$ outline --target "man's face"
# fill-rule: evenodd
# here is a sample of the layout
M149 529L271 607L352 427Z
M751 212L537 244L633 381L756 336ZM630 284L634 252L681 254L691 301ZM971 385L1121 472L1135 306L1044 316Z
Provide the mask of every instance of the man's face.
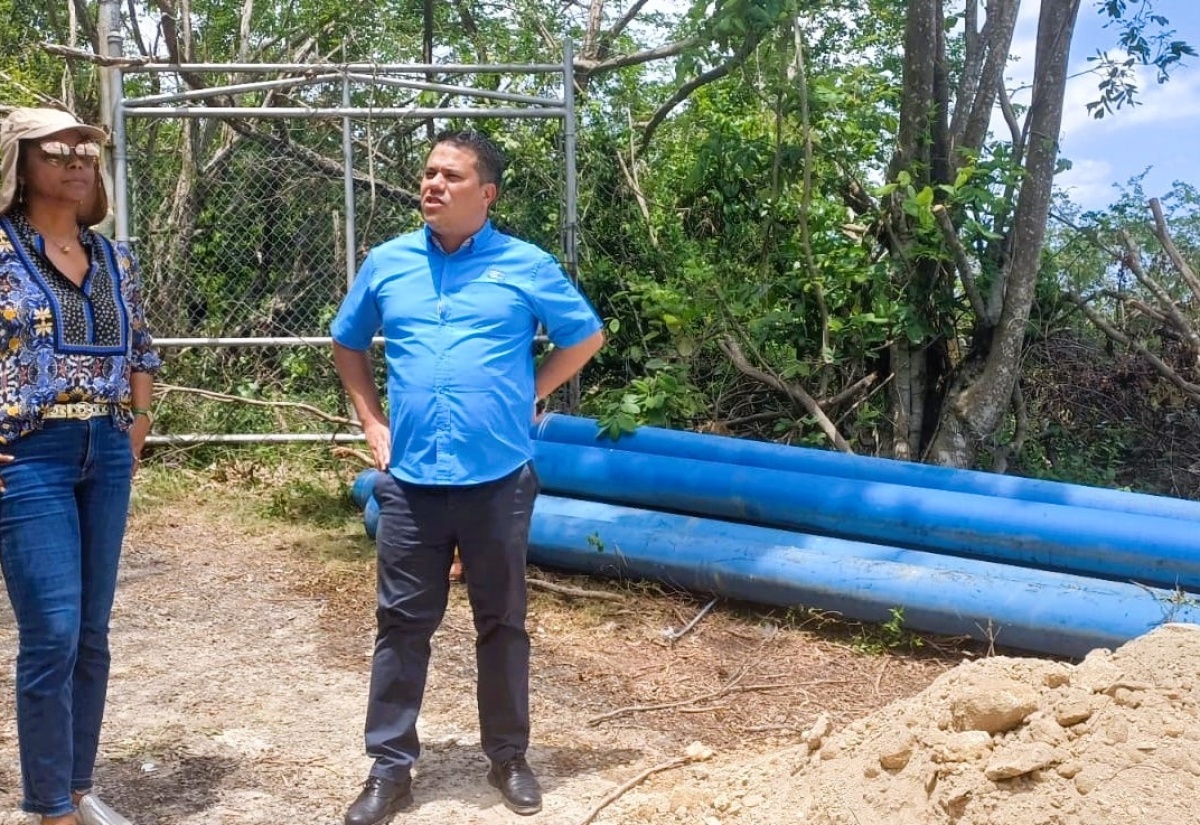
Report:
M489 207L496 197L497 189L495 184L482 182L477 171L475 152L444 143L434 147L427 159L420 190L422 216L433 232L444 242L448 241L456 246L482 228L487 219Z

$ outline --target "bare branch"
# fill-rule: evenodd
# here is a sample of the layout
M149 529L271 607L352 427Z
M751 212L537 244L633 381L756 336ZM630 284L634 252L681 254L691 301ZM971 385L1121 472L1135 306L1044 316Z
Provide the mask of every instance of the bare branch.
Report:
M360 428L362 424L351 419L330 414L314 406L300 402L280 401L268 401L237 396L198 388L165 384L156 384L154 388L155 394L163 396L173 393L182 393L212 400L273 408L282 408L293 409L308 413L330 423L349 427Z
M363 450L349 447L342 445L336 445L330 448L330 454L337 458L347 458L352 459L360 463L367 468L375 468L375 462L373 457Z
M149 57L150 55L149 49L144 41L135 4L135 0L127 0L127 9L129 25L128 27L140 54Z
M1117 232L1127 252L1125 262L1137 279L1157 300L1161 311L1165 313L1170 320L1170 324L1181 336L1187 340L1193 354L1200 355L1200 335L1183 316L1174 300L1158 282L1145 271L1141 264L1141 253L1134 241L1126 231Z
M1078 307L1089 320L1108 337L1115 342L1132 349L1147 361L1157 373L1179 389L1193 401L1200 403L1200 386L1186 380L1174 369L1148 350L1145 345L1132 339L1117 329L1090 306L1087 300L1074 293L1065 293L1065 297Z
M636 0L630 6L623 16L616 22L605 36L606 44L615 40L636 17L649 0Z
M724 336L719 343L722 348L741 372L785 394L798 404L815 419L828 439L842 452L852 453L853 451L815 399L800 387L785 382L780 378L750 364L737 342L728 336Z
M237 51L238 62L243 62L249 60L250 48L251 22L252 22L254 0L245 0L243 6L239 25L238 44L238 53Z
M1175 267L1184 279L1196 300L1200 302L1200 281L1194 271L1180 253L1169 232L1159 198L1154 198L1149 201L1149 206L1153 214L1155 223L1155 235Z
M12 75L0 68L0 78L27 93L45 107L52 108L68 109L68 107L60 101L26 85ZM5 105L0 105L0 113L7 114L13 107Z
M937 204L932 209L944 239L952 252L957 270L970 304L977 317L990 326L994 324L996 319L990 315L976 281L973 269L947 211L943 204Z
M93 51L100 52L101 48L99 41L99 33L97 27L90 14L85 0L72 0L72 5L74 9L77 21Z
M120 57L112 57L96 54L87 50L43 42L40 47L46 53L62 57L87 61L99 66L142 66L152 61L147 57L134 58Z
M879 376L877 372L872 372L839 392L833 396L820 402L822 407L836 407L865 392L878 380Z
M981 32L978 74L973 79L975 85L969 97L958 97L952 128L952 139L956 148L975 152L980 149L986 137L997 96L1001 93L1003 75L1006 68L1020 4L1018 0L990 0L987 6L987 19ZM967 6L975 6L973 0ZM960 110L965 115L960 118Z
M627 599L620 594L603 591L591 590L567 586L544 580L530 577L526 581L531 588L542 590L560 595L576 598L586 598L604 601L623 602Z
M573 62L577 72L586 76L598 74L677 55L686 49L698 45L703 42L699 37L693 37L680 41L626 55L603 60L598 60L579 57Z
M247 138L270 147L297 160L322 173L339 178L343 175L343 167L341 162L330 159L314 151L279 136L258 130L245 121L237 120L230 120L227 125ZM387 198L403 205L415 208L419 205L419 196L410 191L360 172L355 171L352 176L356 183L372 188Z
M636 159L632 145L630 151L631 160L627 162L621 153L617 151L616 156L623 175L634 196L647 227L648 234L653 247L658 248L659 244L656 231L651 220L651 216L645 196L637 176L636 165Z
M667 101L662 104L654 114L644 130L639 145L639 151L644 151L657 128L675 108L689 97L694 91L727 75L734 69L741 65L758 44L758 38L751 38L739 50L724 63L702 74L678 88Z
M580 50L581 55L591 58L600 57L599 53L601 49L601 27L603 19L604 0L590 0L587 16L587 22Z
M811 240L811 212L813 196L813 179L814 153L811 116L808 103L809 91L806 63L806 51L801 26L795 25L793 31L795 57L788 69L788 79L796 84L800 102L800 117L804 138L804 154L800 211L800 235L805 264L816 301L820 319L820 349L823 359L830 351L830 317L824 289ZM782 158L780 138L777 142L774 159L773 180L774 195L778 196L778 173ZM783 106L778 106L776 113L777 129L781 132ZM821 391L823 395L828 384L823 373Z
M580 821L577 825L589 825L603 809L654 774L669 770L689 764L702 757L688 755L674 758L650 767L610 792Z

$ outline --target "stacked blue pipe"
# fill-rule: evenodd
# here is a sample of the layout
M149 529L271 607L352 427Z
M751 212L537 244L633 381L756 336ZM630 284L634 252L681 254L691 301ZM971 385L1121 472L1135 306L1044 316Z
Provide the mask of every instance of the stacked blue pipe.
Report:
M591 447L536 441L535 464L544 489L555 494L726 519L805 532L951 554L1152 585L1200 590L1199 520L1174 519L1163 516L1106 512L1085 508L910 486L640 453L595 446Z
M1135 513L1185 519L1200 523L1200 502L1086 486L950 468L728 437L644 426L615 439L609 438L594 419L552 413L542 416L532 432L539 442L601 447L634 453L693 459L745 467L780 470L866 482L881 482L926 489L968 493L1035 502L1099 509L1106 512Z
M1066 656L1082 656L1095 647L1114 647L1167 621L1200 623L1197 603L1181 604L1173 592L1059 573L742 524L542 494L537 503L531 532L530 560L539 565L598 575L646 578L693 590L766 604L813 607L866 621L887 622L894 608L903 608L903 624L910 629L979 639L1006 646Z
M1113 647L1167 621L1200 622L1200 553L1200 504L1182 500L930 466L647 427L613 441L603 436L593 420L550 414L535 427L535 463L545 492L535 510L529 558L541 565L601 575L647 577L695 590L768 604L817 608L868 621L884 620L901 607L906 628L967 636L1034 651L1077 657L1097 646ZM374 479L355 481L359 506L370 507ZM379 511L363 515L372 536Z

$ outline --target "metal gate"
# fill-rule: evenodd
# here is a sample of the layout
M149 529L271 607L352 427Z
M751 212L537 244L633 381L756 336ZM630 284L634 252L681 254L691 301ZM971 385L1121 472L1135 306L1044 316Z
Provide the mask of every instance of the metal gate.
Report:
M331 364L328 325L363 255L372 245L420 225L416 186L430 138L439 127L479 119L515 121L493 139L502 144L535 139L553 146L561 163L546 169L512 170L493 219L546 248L561 247L564 267L573 279L577 270L576 141L571 42L567 40L561 64L466 65L440 64L148 64L120 66L113 125L115 237L133 242L140 265L150 326L168 358L157 442L215 441L240 442L351 440L360 436L341 413L345 405ZM578 383L569 387L568 407L578 402Z

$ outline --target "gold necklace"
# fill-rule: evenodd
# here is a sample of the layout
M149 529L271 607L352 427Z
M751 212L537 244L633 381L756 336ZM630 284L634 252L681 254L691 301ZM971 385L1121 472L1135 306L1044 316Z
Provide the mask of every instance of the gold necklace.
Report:
M31 222L28 224L45 240L49 241L63 253L68 254L74 248L71 242L64 243L61 239L56 239L51 237ZM78 243L78 234L73 240Z

